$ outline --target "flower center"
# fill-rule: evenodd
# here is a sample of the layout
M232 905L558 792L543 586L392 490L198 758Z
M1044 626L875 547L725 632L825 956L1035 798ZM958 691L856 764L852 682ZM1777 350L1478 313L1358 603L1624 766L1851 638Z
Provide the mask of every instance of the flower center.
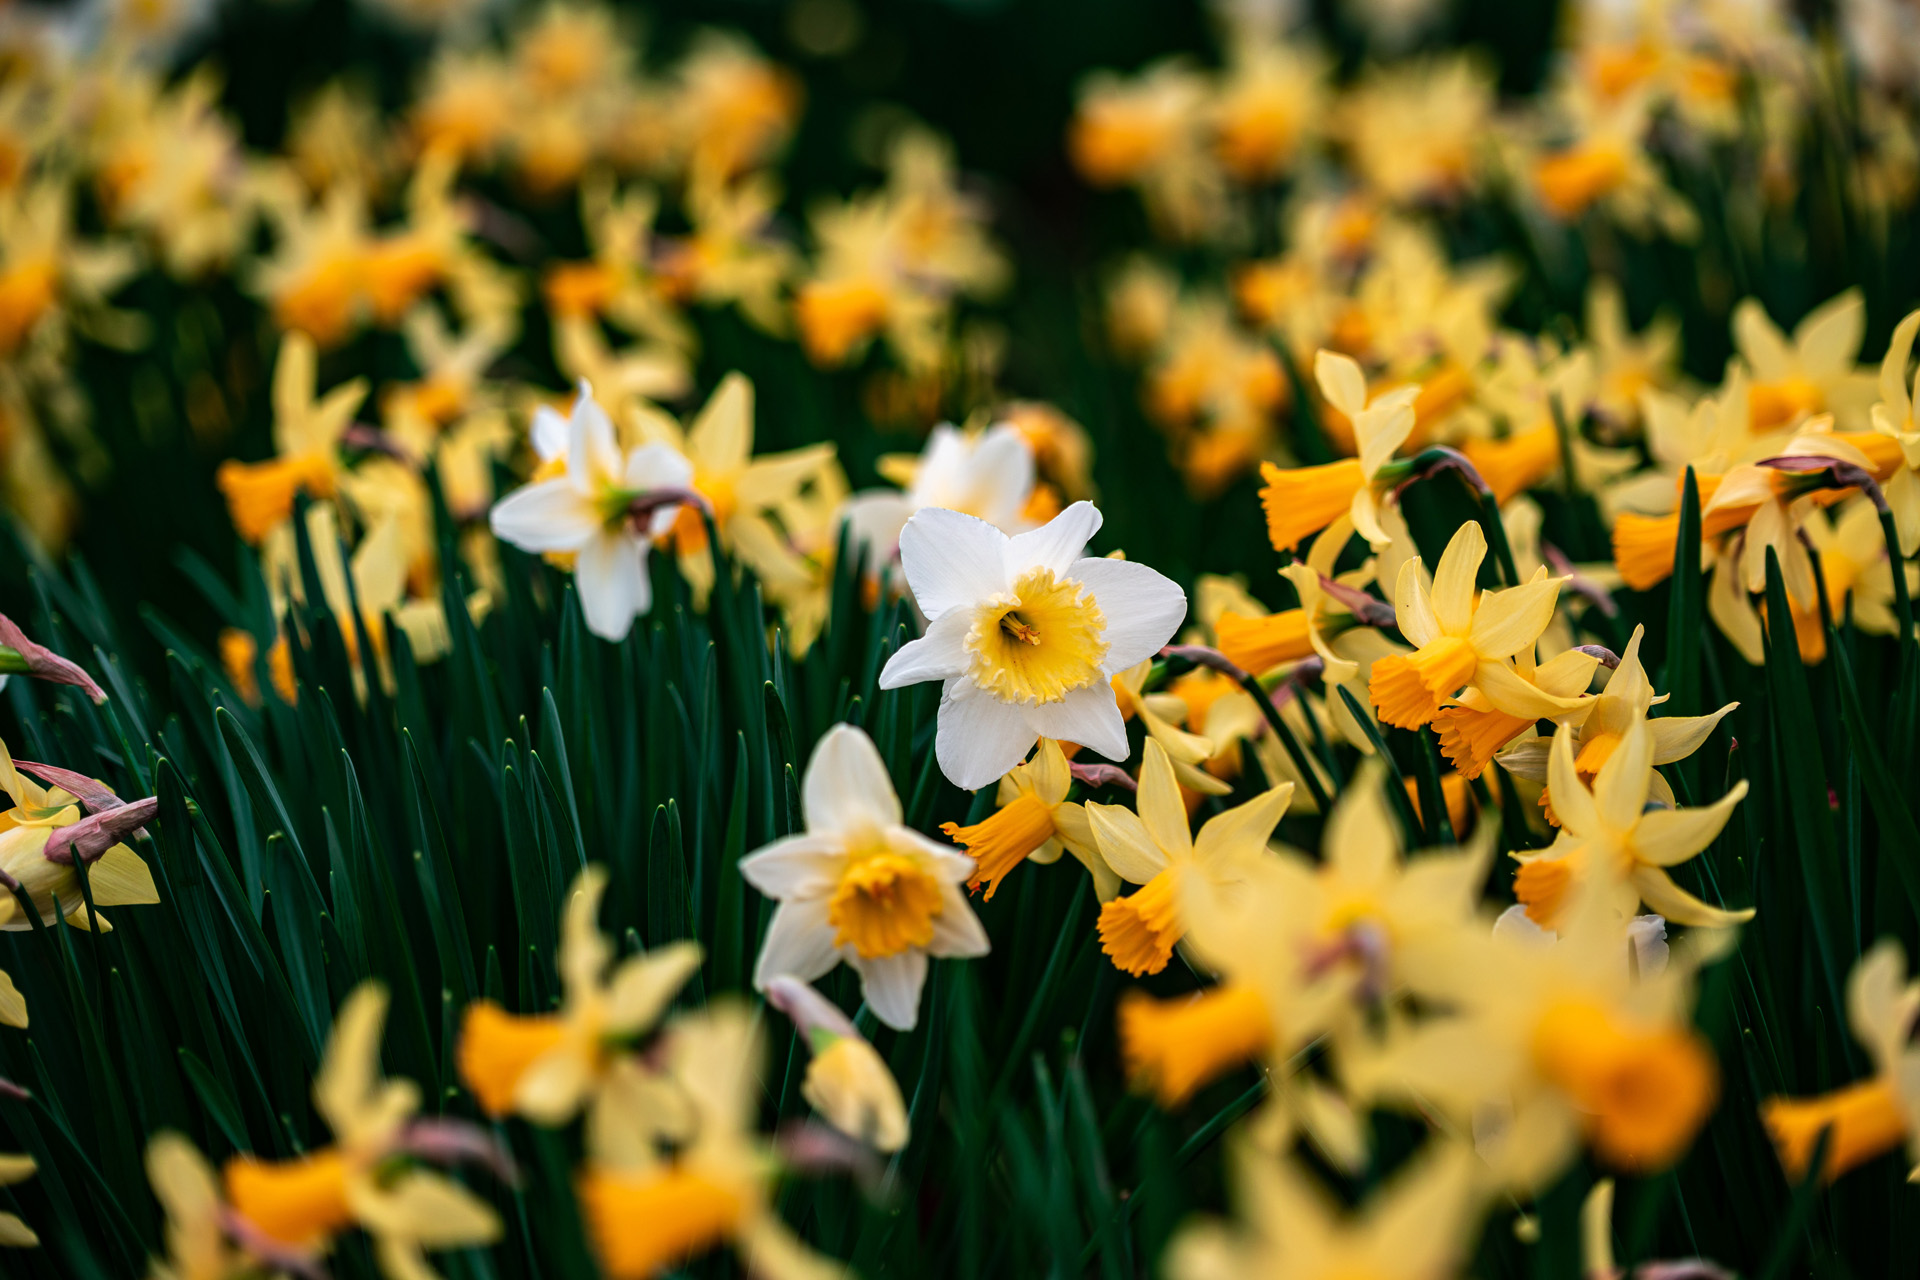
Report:
M981 607L965 644L972 657L969 674L976 683L1001 701L1037 704L1057 702L1073 691L1102 679L1101 664L1107 652L1105 619L1093 597L1071 579L1057 579L1049 569L1033 568L1016 581L1010 596L1001 596Z
M1056 834L1051 807L1032 792L1023 792L982 822L966 827L950 822L941 825L942 832L965 847L977 862L976 871L968 882L970 890L986 884L985 897L990 900L1004 877Z
M347 1197L345 1161L336 1150L327 1149L297 1160L270 1163L241 1155L225 1165L224 1176L227 1196L235 1211L269 1238L289 1246L306 1247L323 1242L354 1221Z
M490 1000L479 1000L468 1007L458 1045L457 1058L458 1071L488 1115L497 1117L511 1112L520 1080L534 1063L560 1043L565 1034L565 1025L559 1016L514 1016Z
M1683 1152L1716 1100L1717 1082L1713 1060L1692 1033L1675 1027L1644 1031L1619 1024L1602 1006L1580 1001L1565 1001L1551 1007L1536 1026L1532 1045L1536 1065L1588 1118L1588 1131L1597 1155L1621 1167L1650 1170L1664 1168Z
M1371 673L1369 693L1382 721L1411 731L1432 722L1442 709L1441 700L1455 693L1472 679L1479 659L1470 645L1460 637L1443 635L1409 655L1390 655L1376 660Z
M697 1173L673 1169L661 1174L636 1176L606 1172L590 1172L579 1181L578 1193L597 1252L606 1274L619 1280L643 1280L711 1248L737 1231L748 1207L734 1190Z
M866 853L856 852L828 903L828 923L835 929L835 946L852 945L862 958L871 959L891 956L915 947L925 947L932 941L935 919L943 912L938 881L914 858L884 849Z
M1135 977L1164 970L1184 930L1178 907L1176 867L1168 867L1130 896L1111 900L1102 909L1097 925L1103 948L1119 969Z
M1793 1178L1803 1177L1821 1132L1831 1126L1832 1136L1823 1174L1828 1182L1853 1167L1897 1147L1906 1136L1907 1120L1892 1086L1886 1079L1876 1077L1815 1098L1800 1100L1780 1098L1769 1099L1762 1107L1762 1119L1778 1150L1782 1164Z

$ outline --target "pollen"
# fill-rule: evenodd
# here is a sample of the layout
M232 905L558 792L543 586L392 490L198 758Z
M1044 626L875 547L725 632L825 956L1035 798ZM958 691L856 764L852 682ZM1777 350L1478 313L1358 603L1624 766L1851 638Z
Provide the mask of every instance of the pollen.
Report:
M1349 509L1353 499L1367 481L1359 460L1350 458L1322 465L1285 469L1263 462L1260 473L1267 484L1259 492L1267 522L1270 540L1277 550L1294 550L1303 539L1322 530Z
M1681 1155L1712 1108L1717 1096L1717 1074L1713 1060L1696 1035L1682 1028L1640 1029L1622 1025L1598 1005L1571 1000L1551 1007L1534 1029L1533 1051L1536 1064L1587 1117L1588 1134L1597 1155L1620 1168L1651 1172L1666 1168Z
M302 1248L320 1245L354 1221L347 1197L346 1164L338 1152L328 1149L294 1161L266 1162L247 1156L236 1157L224 1167L226 1195L234 1210L267 1237L286 1245Z
M664 1173L636 1176L605 1172L593 1172L580 1179L577 1192L604 1273L614 1280L645 1280L728 1239L739 1227L748 1207L734 1190L698 1173L673 1169Z
M1036 566L1014 583L1011 594L1000 596L980 608L965 644L971 656L970 675L976 683L999 700L1033 705L1057 702L1071 692L1103 679L1100 665L1106 656L1105 619L1093 597L1072 579L1057 579L1049 569Z
M1369 695L1383 722L1411 731L1431 723L1442 710L1442 700L1456 693L1471 680L1478 660L1470 644L1457 636L1442 636L1408 655L1391 655L1378 659L1371 669Z
M1136 1089L1152 1091L1163 1107L1172 1107L1185 1101L1201 1086L1236 1065L1264 1054L1274 1041L1274 1028L1264 1000L1249 986L1230 982L1195 997L1161 1001L1138 992L1130 993L1120 1002L1117 1018L1121 1050L1129 1080Z
M852 945L863 959L882 958L927 945L933 940L934 922L942 910L939 883L916 859L889 851L855 854L828 903L828 923L835 929L835 946Z
M1771 1098L1761 1108L1762 1119L1785 1170L1796 1180L1805 1175L1821 1132L1831 1127L1832 1134L1822 1171L1824 1180L1831 1181L1850 1169L1899 1146L1907 1133L1907 1118L1889 1081L1877 1077L1810 1099Z
M984 882L986 899L991 900L1001 880L1055 834L1051 807L1031 792L1024 792L982 822L964 827L952 822L943 823L941 832L965 847L978 864L968 883L969 889L978 889Z
M1304 609L1291 609L1258 619L1231 612L1222 614L1215 625L1220 651L1233 663L1248 672L1261 673L1281 664L1301 660L1313 654L1308 616Z
M490 1000L475 1000L466 1011L457 1048L457 1066L461 1077L489 1116L498 1117L511 1112L520 1081L530 1067L563 1039L565 1026L559 1016L515 1016Z
M1119 969L1135 977L1162 971L1169 961L1174 947L1185 932L1177 902L1177 871L1168 867L1133 894L1110 901L1103 907L1097 924L1103 950Z

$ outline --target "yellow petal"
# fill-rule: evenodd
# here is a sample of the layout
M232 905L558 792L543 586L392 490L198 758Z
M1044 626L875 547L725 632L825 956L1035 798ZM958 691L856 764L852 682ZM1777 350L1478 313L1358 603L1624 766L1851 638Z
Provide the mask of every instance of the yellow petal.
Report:
M1153 840L1138 815L1122 806L1088 802L1084 806L1100 855L1120 878L1133 884L1145 884L1166 868L1169 861L1167 856Z
M1139 772L1136 810L1150 836L1168 858L1180 858L1192 852L1192 840L1188 816L1168 752L1158 741L1148 739Z
M1478 572L1487 550L1485 535L1476 521L1467 521L1454 533L1435 571L1431 602L1441 632L1451 635L1466 635L1474 619L1474 605Z
M657 1022L678 992L698 969L702 961L702 948L695 942L680 940L623 962L615 972L608 992L606 1018L609 1029L624 1034L649 1028Z
M1472 615L1469 639L1476 653L1485 660L1497 661L1510 657L1533 644L1552 621L1562 579L1536 576L1534 580L1512 589L1485 593Z
M1634 855L1638 861L1657 866L1672 866L1691 858L1712 843L1729 820L1735 807L1747 793L1747 783L1743 778L1723 797L1711 805L1702 807L1652 810L1640 816L1634 835Z
M29 1026L27 1006L24 996L20 993L9 975L0 970L0 1023L23 1029Z
M149 869L142 859L124 844L116 844L88 868L88 882L94 903L99 906L142 905L158 903L160 899Z

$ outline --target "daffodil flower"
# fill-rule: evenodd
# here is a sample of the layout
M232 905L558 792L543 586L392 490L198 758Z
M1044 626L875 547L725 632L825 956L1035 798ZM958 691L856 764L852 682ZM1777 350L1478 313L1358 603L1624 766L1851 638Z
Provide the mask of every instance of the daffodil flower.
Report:
M639 1114L623 1127L617 1115L575 1184L582 1213L603 1274L611 1280L647 1280L723 1244L732 1243L748 1273L771 1280L824 1280L845 1275L843 1268L813 1253L786 1228L773 1201L773 1180L781 1166L752 1128L763 1092L764 1049L755 1014L737 1004L717 1003L671 1024L663 1050L666 1072L687 1097L691 1110L690 1138L664 1157L649 1115Z
M1504 689L1524 698L1528 688L1506 667L1506 661L1533 644L1552 620L1561 580L1547 577L1544 568L1529 582L1508 590L1477 593L1475 582L1488 545L1478 523L1467 522L1451 538L1429 587L1418 558L1401 566L1394 596L1399 630L1418 648L1410 655L1379 657L1372 666L1369 696L1382 722L1413 730L1432 722L1447 702L1468 685L1477 685L1497 700Z
M1792 427L1812 415L1827 412L1850 417L1863 416L1871 401L1873 381L1858 372L1855 362L1865 330L1865 306L1858 289L1851 289L1812 310L1795 328L1791 340L1773 323L1757 300L1745 299L1735 307L1732 324L1735 343L1753 376L1749 396L1751 428L1757 432Z
M1920 1049L1912 1045L1912 1034L1920 1009L1920 983L1907 980L1904 952L1897 940L1885 939L1857 961L1847 986L1847 1016L1856 1038L1866 1048L1874 1074L1845 1088L1812 1098L1771 1097L1761 1106L1761 1116L1786 1171L1795 1180L1805 1176L1822 1132L1830 1131L1829 1149L1820 1171L1827 1182L1903 1143L1915 1168L1908 1181L1920 1179Z
M1732 702L1706 716L1647 718L1650 708L1665 697L1656 697L1639 656L1645 627L1638 626L1602 692L1582 705L1581 717L1555 717L1570 727L1576 773L1589 786L1635 725L1644 723L1650 736L1653 765L1669 764L1689 756L1698 750L1721 720L1740 705ZM1495 758L1514 776L1548 783L1552 739L1535 737L1512 743ZM1648 778L1650 798L1670 808L1678 804L1664 777L1655 771ZM1549 790L1543 797L1551 822L1557 823Z
M675 994L699 966L702 951L697 943L679 941L627 959L611 970L612 948L594 924L608 878L603 867L591 866L581 870L565 905L557 962L563 985L562 1007L553 1014L511 1015L489 999L473 1002L464 1015L457 1056L460 1073L490 1116L517 1113L547 1127L565 1123L585 1105L596 1105L604 1088L645 1089L645 1077L622 1070L619 1050L642 1038L662 1017Z
M0 813L0 872L8 878L0 892L0 930L22 931L34 927L19 902L23 893L44 925L64 917L71 926L109 931L111 926L97 907L156 904L160 898L146 863L120 840L151 818L154 801L146 800L137 811L100 787L101 803L86 805L66 787L40 785L21 775L0 743L0 787L13 801L13 807ZM16 992L0 991L0 1009L25 1023L26 1011ZM74 863L85 862L94 911L90 918Z
M615 643L625 638L633 621L651 607L651 586L645 561L652 542L673 528L677 507L691 498L692 465L668 444L645 444L622 456L611 421L583 384L571 415L564 473L520 488L495 506L489 521L496 536L531 553L572 553L576 587L587 626L594 634ZM642 517L631 514L636 503L653 504Z
M1153 660L1143 660L1134 666L1113 676L1112 683L1123 721L1138 718L1146 733L1166 749L1181 783L1187 789L1205 795L1226 795L1231 789L1230 785L1206 772L1202 766L1216 754L1215 744L1207 737L1182 729L1178 722L1186 716L1186 702L1171 693L1145 693L1145 685L1153 669Z
M991 901L1001 881L1025 860L1045 865L1057 861L1064 850L1070 852L1091 872L1100 901L1107 901L1118 891L1119 881L1100 856L1083 805L1066 800L1073 780L1067 759L1058 741L1042 738L1033 757L1008 772L997 785L997 811L981 822L963 827L953 822L942 823L941 831L966 849L977 862L968 889L985 888L985 898Z
M1388 465L1414 429L1419 386L1401 386L1369 399L1365 377L1358 363L1349 357L1321 349L1315 359L1316 380L1327 403L1351 421L1359 456L1317 466L1283 469L1264 462L1261 470L1267 486L1260 493L1272 542L1279 549L1288 551L1344 514L1350 515L1355 531L1376 547L1387 546L1392 539L1381 526L1379 514L1385 489L1393 474Z
M841 1010L807 984L784 974L766 984L767 1001L789 1016L811 1053L801 1095L838 1131L878 1151L891 1154L904 1148L909 1138L909 1121L899 1087L884 1061Z
M898 559L900 533L914 513L931 506L973 515L1012 535L1033 527L1024 517L1035 489L1036 457L1025 436L1012 425L999 422L978 433L943 424L934 426L920 455L890 456L881 460L882 473L902 486L899 490L871 489L852 494L840 514L854 544L866 553L875 579Z
M1118 762L1130 753L1111 678L1154 654L1171 638L1186 613L1185 595L1172 581L1139 563L1084 556L1086 543L1101 525L1101 515L1091 504L1079 501L1041 528L1012 538L980 519L943 509L921 510L901 534L901 555L909 586L929 622L926 634L895 653L878 678L883 690L931 680L943 681L935 753L943 773L956 785L973 791L995 781L1022 760L1040 736L1071 741Z
M338 454L340 442L367 392L365 379L349 380L316 400L317 354L314 342L305 332L295 330L285 333L275 367L272 392L275 457L259 463L222 462L215 481L227 499L235 528L245 540L257 544L292 513L296 493L303 491L316 498L333 497L342 469Z
M1292 1280L1336 1280L1364 1276L1372 1280L1427 1280L1456 1273L1470 1255L1485 1196L1471 1146L1463 1142L1437 1137L1430 1142L1437 1147L1416 1157L1357 1212L1345 1213L1290 1156L1279 1158L1256 1142L1239 1140L1230 1151L1238 1222L1231 1225L1209 1221L1185 1228L1169 1246L1166 1274L1173 1280L1234 1280L1249 1276L1284 1276Z
M1674 884L1666 869L1699 854L1715 840L1748 790L1744 779L1711 806L1682 809L1651 801L1656 721L1638 720L1631 725L1595 772L1591 788L1582 778L1573 749L1574 731L1565 725L1555 734L1548 761L1549 786L1561 832L1554 845L1539 853L1514 855L1522 864L1515 881L1516 895L1536 922L1554 928L1573 878L1598 876L1599 891L1624 918L1641 903L1675 923L1721 928L1753 918L1752 909L1731 912L1710 906Z
M492 1243L500 1234L499 1219L485 1203L457 1183L409 1159L408 1130L421 1098L412 1081L382 1079L379 1068L381 1034L387 1005L386 991L376 982L360 985L340 1008L312 1089L315 1109L331 1128L335 1142L291 1161L265 1161L250 1155L235 1156L223 1169L226 1199L245 1226L278 1247L312 1256L325 1255L340 1232L357 1224L373 1237L375 1257L386 1274L424 1280L435 1275L424 1259L424 1251L472 1247Z
M1135 976L1163 970L1188 927L1182 907L1183 883L1190 877L1231 881L1241 875L1241 859L1261 851L1292 798L1294 786L1287 782L1209 820L1194 836L1172 764L1164 748L1149 739L1141 766L1136 813L1119 806L1087 804L1088 816L1102 855L1121 879L1142 886L1136 893L1109 901L1102 909L1098 924L1103 950L1119 968Z
M755 971L756 989L785 973L810 983L844 961L860 973L864 997L881 1021L902 1031L914 1027L930 956L965 958L986 954L989 940L960 888L976 869L973 859L906 826L893 783L870 737L851 725L837 725L821 738L807 767L801 794L806 833L781 839L744 858L739 869L750 885L779 902L764 938Z
M81 667L33 640L4 614L0 614L0 688L9 674L23 674L31 678L80 688L95 704L105 704L108 696Z

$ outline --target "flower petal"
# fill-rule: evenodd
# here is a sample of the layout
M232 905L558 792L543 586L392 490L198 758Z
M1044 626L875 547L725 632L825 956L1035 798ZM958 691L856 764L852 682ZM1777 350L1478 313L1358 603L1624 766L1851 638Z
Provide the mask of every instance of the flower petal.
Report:
M928 969L927 953L917 948L889 956L869 959L853 954L848 961L861 976L863 997L880 1021L899 1031L912 1031L916 1025L919 1000Z
M1149 659L1170 641L1187 615L1188 603L1185 593L1170 579L1146 565L1136 562L1086 557L1075 562L1067 575L1080 582L1093 594L1107 623L1103 638L1109 647L1102 668L1111 675Z
M892 690L927 681L953 679L964 674L970 662L965 644L973 622L971 610L954 609L946 612L929 625L924 636L907 643L889 658L878 679L879 688Z
M1133 812L1122 806L1087 802L1084 807L1100 856L1120 878L1134 884L1146 884L1169 865L1169 859L1148 833L1145 823Z
M1488 549L1485 535L1477 521L1467 521L1454 533L1435 570L1432 592L1432 610L1442 634L1465 635L1475 616L1474 603L1478 571Z
M1603 823L1617 831L1633 830L1637 822L1642 821L1652 775L1652 741L1643 721L1628 731L1618 747L1599 770L1594 782L1593 795L1598 814Z
M1552 621L1562 579L1537 576L1534 580L1512 589L1486 593L1472 616L1469 639L1476 653L1485 660L1498 661L1513 656L1534 643Z
M1715 840L1748 790L1743 778L1722 798L1710 805L1701 807L1652 810L1642 815L1635 829L1634 854L1639 861L1658 866L1671 866L1687 860L1705 849Z
M1046 568L1058 577L1068 575L1076 561L1084 557L1086 545L1103 524L1101 514L1090 502L1080 501L1072 504L1040 528L1015 536L1006 542L1004 550L1004 574L1009 581L1032 568Z
M834 942L834 931L827 918L827 903L823 897L781 903L775 911L767 929L756 964L754 986L762 991L772 978L785 974L810 982L833 969L841 957Z
M742 877L764 896L781 900L817 897L829 892L838 882L845 859L844 843L837 834L809 834L781 838L740 859L739 868Z
M994 783L1017 764L1021 763L1042 733L1031 721L1029 709L996 699L968 680L949 680L943 692L936 729L936 757L944 775L958 787L974 791ZM1113 704L1111 688L1102 684L1098 689ZM1078 738L1049 731L1046 736ZM1118 720L1117 704L1112 714Z
M989 939L963 891L955 883L942 886L941 894L942 910L933 920L933 936L927 948L930 955L954 958L973 958L987 954L990 949Z
M1663 869L1640 865L1629 875L1629 881L1647 907L1673 923L1691 926L1722 928L1742 923L1753 918L1754 910L1728 911L1711 906L1677 886Z
M1022 758L1036 735L1076 743L1116 762L1124 761L1130 753L1124 723L1111 684L1101 681L1072 691L1056 702L1022 708L1028 735L1021 749Z
M1005 592L1010 581L1002 565L1007 536L979 518L943 508L923 508L909 518L899 534L899 553L907 581L917 604L929 620L936 620L950 609L968 607Z
M1592 834L1599 826L1599 813L1592 794L1579 777L1574 761L1573 730L1564 725L1555 733L1548 759L1547 774L1550 794L1555 811L1561 820L1563 831L1582 836Z
M602 524L596 505L565 479L557 478L519 488L496 504L489 515L489 526L496 537L527 552L575 551L600 530Z
M873 742L864 731L848 724L837 724L821 738L807 767L803 783L803 811L809 834L844 833L888 827L902 822L902 811L891 777Z
M646 571L646 544L624 534L601 530L580 546L575 565L575 587L589 631L615 644L625 639L635 618L650 609L651 587Z

